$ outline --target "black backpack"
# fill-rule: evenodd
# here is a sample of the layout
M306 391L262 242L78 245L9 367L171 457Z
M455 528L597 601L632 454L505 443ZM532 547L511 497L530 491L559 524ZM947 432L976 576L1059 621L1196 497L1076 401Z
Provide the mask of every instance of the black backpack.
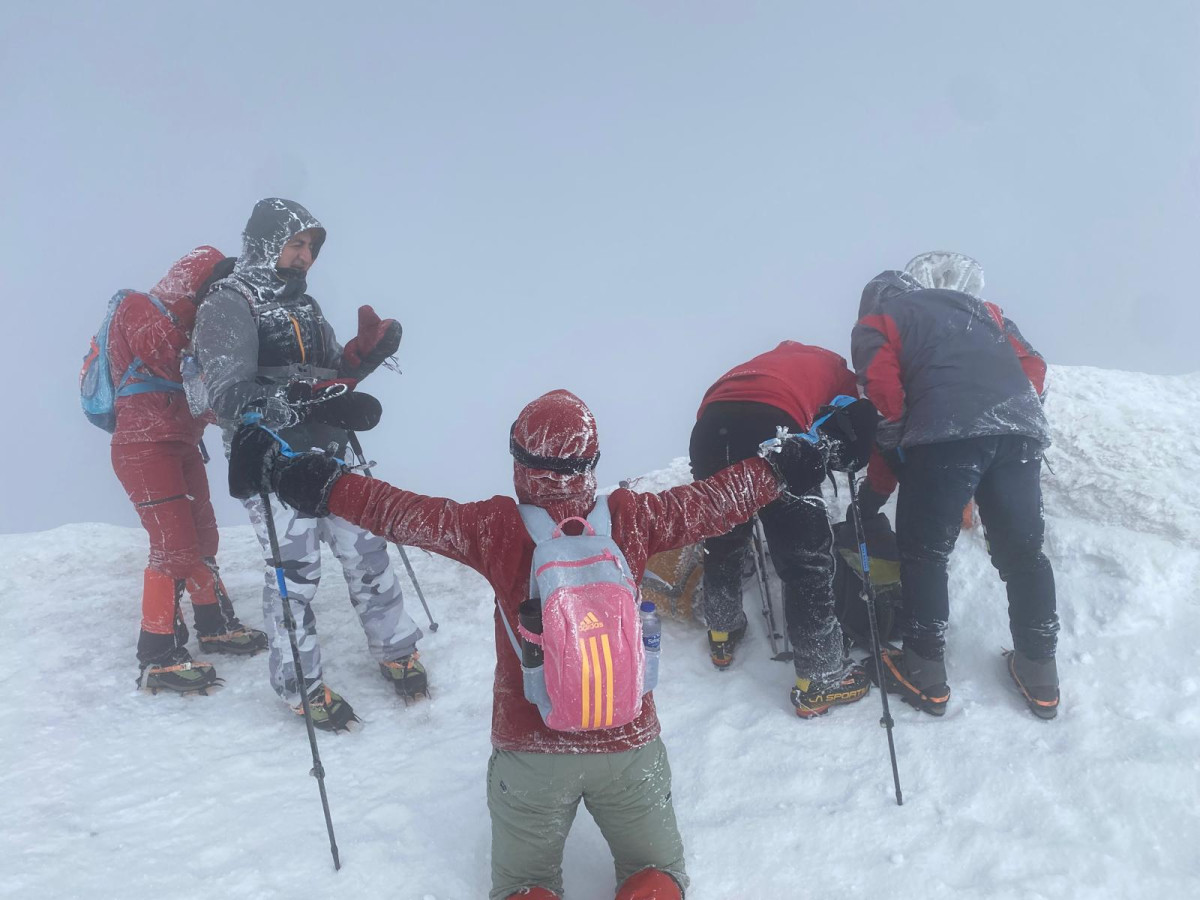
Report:
M862 570L858 543L852 520L833 525L835 566L834 586L835 612L841 624L847 645L869 649L871 645L867 605L862 598ZM897 627L902 600L896 537L885 514L881 512L863 521L867 545L872 585L874 589L876 620L881 643L893 639L898 631Z

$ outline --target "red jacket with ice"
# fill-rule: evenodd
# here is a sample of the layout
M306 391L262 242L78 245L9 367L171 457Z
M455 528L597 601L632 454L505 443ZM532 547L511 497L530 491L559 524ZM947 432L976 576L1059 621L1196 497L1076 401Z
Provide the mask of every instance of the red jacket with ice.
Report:
M785 339L775 348L733 368L718 379L705 394L697 415L698 419L710 404L717 401L756 402L768 404L786 412L804 430L810 429L818 411L838 395L857 397L859 393L856 377L842 356L823 348ZM868 469L868 480L875 489L886 495L895 488L895 477L877 449L873 454Z
M491 740L496 749L539 752L616 752L638 747L656 738L660 729L652 697L646 696L640 717L625 727L576 733L554 731L544 724L536 707L524 698L519 661L499 616L504 614L515 633L519 605L528 598L534 546L512 498L500 496L469 504L412 493L366 477L346 474L339 479L328 502L331 512L397 543L424 548L463 563L483 575L495 591L497 606L495 624L496 662ZM612 518L612 535L640 583L649 556L727 532L780 494L779 484L768 464L757 458L733 465L709 479L655 494L618 490L597 502L608 502ZM527 452L540 457L591 458L598 452L595 423L583 402L564 390L540 396L523 410L514 427L513 438ZM571 516L586 516L597 501L593 473L563 474L528 468L514 462L514 479L519 501L544 507L557 522Z
M768 404L786 412L805 430L811 427L818 410L840 394L857 397L858 389L855 376L841 356L823 348L785 340L775 348L733 368L718 379L705 394L697 417L714 401L750 401Z
M145 293L130 293L119 305L110 324L108 348L111 370L118 379L135 357L140 357L149 373L174 381L180 381L180 354L189 341L196 314L194 294L224 255L211 246L200 246L177 261L150 293L162 301L169 314L164 316ZM151 391L116 398L116 426L112 439L113 444L174 441L197 443L206 424L192 417L183 391Z

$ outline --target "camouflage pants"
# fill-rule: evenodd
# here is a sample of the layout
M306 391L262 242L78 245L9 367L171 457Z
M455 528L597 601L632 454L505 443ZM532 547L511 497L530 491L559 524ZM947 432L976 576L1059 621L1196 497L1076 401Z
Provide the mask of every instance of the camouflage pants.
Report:
M487 794L492 826L492 887L489 900L503 900L523 887L541 886L562 896L563 886L561 866L565 842L581 799L595 820L613 853L617 885L642 868L653 867L666 871L685 889L687 884L682 845L671 797L671 771L661 737L629 751L606 753L552 753L493 751L488 767Z
M423 634L405 610L401 588L389 560L386 541L338 517L309 518L274 500L271 505L288 596L296 627L296 634L307 690L322 681L321 651L317 636L313 603L321 576L321 542L327 543L341 564L353 606L366 633L369 652L377 662L391 661L412 652ZM261 544L267 564L263 595L264 621L270 648L268 661L271 684L279 695L293 706L300 703L290 647L261 501L254 497L244 502Z

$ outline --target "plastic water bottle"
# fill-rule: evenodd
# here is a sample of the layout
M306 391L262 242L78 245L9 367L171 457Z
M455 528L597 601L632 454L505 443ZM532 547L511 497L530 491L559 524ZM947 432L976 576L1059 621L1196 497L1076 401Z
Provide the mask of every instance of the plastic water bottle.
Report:
M645 651L645 662L643 692L650 692L657 684L658 679L661 644L661 621L657 613L655 603L646 601L641 604L639 612L641 621L643 642Z

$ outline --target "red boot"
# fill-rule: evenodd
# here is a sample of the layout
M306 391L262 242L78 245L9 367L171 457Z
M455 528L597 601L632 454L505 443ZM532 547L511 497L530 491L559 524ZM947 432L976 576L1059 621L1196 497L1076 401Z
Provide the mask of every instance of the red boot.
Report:
M660 869L646 868L629 877L618 890L614 900L682 900L682 893L680 887L670 875Z
M509 895L505 900L560 900L559 896L545 888L539 886L523 888L515 893Z

